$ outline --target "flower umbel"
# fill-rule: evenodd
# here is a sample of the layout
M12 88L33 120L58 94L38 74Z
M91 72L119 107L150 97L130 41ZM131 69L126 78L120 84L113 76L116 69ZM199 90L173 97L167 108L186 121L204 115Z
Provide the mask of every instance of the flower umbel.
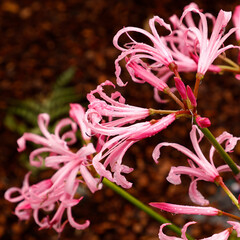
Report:
M192 181L189 188L189 195L192 201L197 204L202 205L206 205L209 203L201 194L197 189L197 182L200 180L211 182L215 182L217 179L221 179L219 172L225 171L229 171L229 167L225 165L223 166L217 167L214 165L213 158L214 148L211 149L209 157L210 161L207 160L203 154L200 148L199 143L202 139L203 135L195 125L193 125L192 130L190 134L191 141L196 154L195 154L187 148L175 143L161 143L156 146L153 152L153 159L157 162L157 160L160 155L160 149L164 146L170 146L176 149L184 154L189 158L188 162L191 167L183 166L175 167L171 167L170 173L166 179L173 184L180 184L181 182L180 176L183 174L187 175L191 177ZM217 139L221 144L224 140L228 140L228 142L232 142L233 139L239 139L229 135L227 137L225 132ZM236 145L236 141L231 145L231 149ZM197 139L197 131L199 134L201 138Z

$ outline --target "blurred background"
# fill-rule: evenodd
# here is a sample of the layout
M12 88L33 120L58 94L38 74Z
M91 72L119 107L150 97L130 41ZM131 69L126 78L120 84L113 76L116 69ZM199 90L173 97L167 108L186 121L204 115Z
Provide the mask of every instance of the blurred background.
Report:
M123 26L147 27L148 19L157 14L168 22L168 18L174 14L180 16L185 5L192 1L156 0L121 1L113 0L68 0L64 1L0 0L0 146L0 239L26 240L45 239L53 240L58 239L58 235L52 230L39 230L33 220L26 222L19 222L16 216L12 215L15 205L3 199L3 194L9 187L16 186L20 187L25 174L29 169L25 155L17 153L16 141L25 130L37 132L36 117L39 112L46 111L51 113L53 125L60 117L67 116L68 102L78 102L86 105L85 95L98 84L108 79L114 82L114 61L119 53L112 45L112 38ZM158 239L159 224L115 194L109 189L105 188L93 195L84 191L85 198L74 210L74 218L79 222L89 219L91 223L90 227L83 231L74 230L67 224L60 239L105 240L139 240ZM130 150L125 158L125 163L135 168L134 172L129 175L128 179L133 182L133 188L128 191L146 204L152 201L163 201L175 203L191 204L187 194L187 190L182 186L171 186L165 179L172 164L178 165L185 158L167 147L160 162L157 166L150 157L154 146L161 141L169 141L181 143L191 147L188 134L192 124L184 119L175 123L161 134L134 145ZM199 104L199 113L203 116L209 117L213 123L211 129L216 137L225 130L230 132L236 136L240 136L239 119L239 102L240 84L231 73L223 76L216 76L210 73L205 79L200 89ZM127 88L122 90L129 104L135 104L139 106L161 108L154 101L151 86L135 84L130 82ZM239 1L219 1L195 1L204 12L210 12L216 16L220 9L232 11ZM212 222L191 227L193 236L209 236L213 230L217 232L224 229L223 223L218 219ZM190 218L164 213L160 213L181 227ZM48 177L51 173L47 171L37 171L31 179L32 183ZM205 195L219 195L214 185L209 184L209 188L203 188ZM192 86L194 78L194 74L186 74L185 78ZM231 51L227 54L236 61L237 51ZM240 150L238 146L233 157L236 161L240 154ZM202 146L204 151L208 154L209 146L206 141ZM186 176L183 180L185 185L189 185L189 180ZM122 76L129 80L128 74ZM235 41L233 35L230 41ZM199 221L207 222L205 218ZM214 198L213 205L217 204Z

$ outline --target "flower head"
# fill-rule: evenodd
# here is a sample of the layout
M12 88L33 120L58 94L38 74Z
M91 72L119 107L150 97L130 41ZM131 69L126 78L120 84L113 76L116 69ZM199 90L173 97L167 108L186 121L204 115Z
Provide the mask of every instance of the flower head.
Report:
M62 223L62 219L64 211L67 210L67 214L68 220L71 225L77 229L84 229L90 225L88 219L84 224L79 224L75 222L72 216L71 209L73 206L77 205L82 198L78 199L74 199L74 195L76 191L79 184L79 181L75 179L67 179L65 184L62 177L62 181L55 181L54 183L54 178L44 180L38 183L31 186L29 184L29 178L30 172L25 177L22 188L11 188L5 193L5 197L8 201L15 202L20 202L17 206L15 210L15 214L19 217L20 220L28 220L31 216L33 214L34 219L41 229L46 228L54 228L58 232L62 232L66 222ZM39 220L39 215L40 209L47 213L51 212L58 206L57 210L51 220L49 215L45 216L42 220ZM18 193L20 196L14 197L10 196L14 193Z
M206 205L209 203L201 194L197 189L197 182L200 180L211 182L215 182L219 176L219 172L225 171L229 171L229 167L225 166L216 167L213 161L214 148L212 147L210 151L209 157L210 161L206 159L201 150L199 144L203 136L199 129L194 125L191 131L190 136L195 153L194 153L185 147L175 143L161 143L156 146L153 152L153 158L157 163L157 160L160 155L160 149L164 146L170 146L185 154L188 158L189 167L185 166L171 167L167 180L173 184L180 184L181 182L180 177L182 173L191 177L192 181L189 188L189 195L192 201L197 204L202 205ZM226 151L231 151L234 147L239 139L227 133L224 133L216 139L221 144L222 142L227 140L227 144L225 148ZM197 139L197 131L199 134L201 138Z
M195 46L195 51L199 53L199 56L197 56L198 65L197 72L200 74L204 75L215 59L222 53L228 49L233 48L238 46L229 45L221 47L227 38L238 29L232 28L228 33L224 35L224 30L231 18L231 12L227 12L222 10L221 9L214 24L213 30L209 40L208 37L209 34L207 20L208 15L201 13L198 8L193 7L189 7L184 11L180 20L183 21L183 19L187 17L187 15L193 12L197 13L200 16L199 27L193 26L188 27L185 31L186 38L186 42L193 42L193 44L188 44L190 47ZM190 38L188 37L190 33Z
M79 203L82 198L75 199L75 194L80 183L85 183L92 193L93 193L102 187L99 184L99 179L92 176L90 169L92 166L91 157L96 151L92 143L89 143L81 148L76 152L72 152L69 146L76 141L75 134L77 127L76 123L69 119L62 119L56 126L54 134L49 133L47 129L50 117L46 114L40 114L38 118L38 123L43 136L26 132L18 141L19 151L23 151L26 147L26 141L30 141L42 146L35 150L30 155L30 163L38 168L44 162L45 166L52 168L56 171L51 178L39 182L31 186L29 184L29 172L25 177L22 188L18 188L14 187L9 189L5 192L5 197L8 201L15 202L19 202L15 210L15 214L22 220L28 220L32 214L40 228L49 228L53 227L57 232L61 232L67 222L62 223L63 213L67 211L68 222L76 229L85 229L89 224L88 220L83 224L79 224L75 222L72 216L71 208ZM81 110L80 106L75 105L72 115L82 129L87 129L83 122L83 114L75 115L77 111ZM46 212L46 216L41 220L39 220L39 210ZM65 126L70 125L71 129L61 135L60 134ZM51 219L47 212L53 212L55 208L58 208ZM41 153L50 153L44 159ZM17 197L12 196L15 193L19 193ZM39 159L36 162L35 158ZM80 175L82 180L79 179Z
M165 28L171 32L172 31L170 25L165 23L163 19L157 16L155 16L149 20L149 24L152 34L145 30L140 28L134 27L126 27L119 31L115 36L113 40L114 46L122 52L115 62L116 70L117 81L120 86L124 85L121 79L120 80L120 75L121 69L118 62L128 56L129 60L133 60L137 62L142 59L149 59L155 62L149 67L159 67L164 65L168 67L172 63L174 62L171 53L168 48L166 44L164 38L160 37L156 29L155 24L156 23ZM130 38L129 32L133 32L142 34L146 37L152 42L152 46L145 43L138 42L131 37ZM119 39L121 35L125 34L125 32L132 42L125 44L125 47L121 47L118 43Z

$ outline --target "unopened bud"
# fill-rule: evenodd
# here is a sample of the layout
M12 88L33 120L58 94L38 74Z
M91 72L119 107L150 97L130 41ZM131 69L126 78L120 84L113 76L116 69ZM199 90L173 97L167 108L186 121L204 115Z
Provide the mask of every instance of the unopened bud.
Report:
M211 124L211 123L209 119L205 117L200 117L199 114L196 118L196 121L198 125L202 128L206 128L212 125Z
M177 77L174 77L175 83L175 85L182 99L185 100L187 99L186 89L185 85L181 79Z
M195 107L197 106L197 102L193 92L191 88L189 87L191 86L187 86L187 94L192 106Z

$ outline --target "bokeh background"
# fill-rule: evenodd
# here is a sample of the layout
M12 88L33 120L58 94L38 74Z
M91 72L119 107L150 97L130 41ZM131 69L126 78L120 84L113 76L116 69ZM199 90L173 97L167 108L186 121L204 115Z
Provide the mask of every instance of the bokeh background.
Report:
M112 39L118 30L125 26L147 27L147 20L154 15L158 15L166 20L173 14L180 16L183 8L192 1L158 0L130 0L126 1L114 0L68 0L64 1L30 0L0 0L0 136L0 189L1 193L0 206L0 239L27 240L43 239L56 240L59 236L52 230L39 230L33 220L26 222L19 222L16 216L12 215L15 205L4 200L3 195L7 188L14 186L21 186L24 175L28 171L24 162L20 160L20 155L16 149L16 141L20 136L15 129L10 130L6 125L5 119L9 112L9 107L17 102L28 99L32 101L43 101L52 91L57 78L67 69L74 66L76 71L72 79L71 85L75 87L77 94L82 97L79 101L85 103L84 97L88 92L106 79L115 81L114 72L114 60L120 53L112 46ZM157 239L159 224L115 194L109 189L105 188L93 195L85 191L85 198L74 211L74 217L80 222L89 219L92 225L84 231L77 231L67 225L60 239L105 240L137 240ZM188 133L191 128L191 122L183 119L175 123L161 134L133 146L125 158L126 163L136 169L127 178L134 183L133 188L128 191L147 204L152 201L163 201L186 204L191 204L187 194L187 189L182 186L171 186L165 179L172 164L178 165L185 158L176 152L166 148L160 163L156 166L151 157L151 153L155 145L161 141L171 141L181 143L191 147ZM231 73L220 77L209 73L201 87L199 99L199 113L211 119L212 123L211 129L216 136L225 130L229 131L235 135L240 137L239 118L239 110L240 84ZM130 104L136 104L140 106L161 108L153 100L152 88L147 85L134 84L130 82L127 88L121 90ZM216 16L220 9L232 11L239 1L216 0L218 1L195 1L206 12L210 12ZM205 217L198 226L191 227L193 236L206 237L213 231L217 232L224 228L221 218L207 223ZM161 213L181 227L188 219L181 216ZM207 187L201 186L206 196L212 195L224 199L212 184ZM49 171L39 171L31 179L33 183L50 175ZM194 75L189 74L184 76L189 85L193 86ZM227 55L236 60L238 54L234 51L230 51ZM208 154L209 147L208 142L203 142L203 150ZM238 161L240 150L238 146L235 152L234 159ZM184 185L189 184L189 180L186 176L183 180ZM212 204L217 206L216 197L212 199ZM226 204L225 199L220 207L224 208ZM174 103L170 103L170 107L176 107ZM128 75L124 73L124 78L129 79ZM235 41L233 36L230 40Z

